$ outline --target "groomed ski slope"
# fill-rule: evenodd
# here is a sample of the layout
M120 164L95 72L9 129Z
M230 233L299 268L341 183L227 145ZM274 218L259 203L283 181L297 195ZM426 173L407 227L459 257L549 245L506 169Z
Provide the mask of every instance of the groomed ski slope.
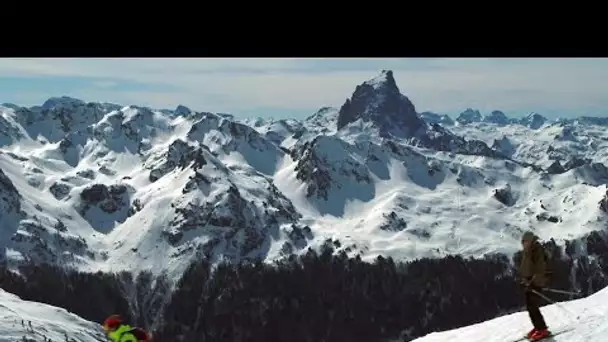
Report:
M545 306L541 310L551 331L559 334L551 338L547 338L542 342L603 342L608 341L608 287L586 298ZM532 328L527 312L523 311L466 327L443 332L432 333L426 336L413 340L413 342L445 342L449 341L468 342L507 342L519 340Z
M87 321L77 315L69 313L65 309L39 303L21 300L19 297L0 289L0 342L10 342L23 341L25 336L26 341L36 341L65 342L67 333L67 341L74 342L103 342L107 341L100 326L92 322Z

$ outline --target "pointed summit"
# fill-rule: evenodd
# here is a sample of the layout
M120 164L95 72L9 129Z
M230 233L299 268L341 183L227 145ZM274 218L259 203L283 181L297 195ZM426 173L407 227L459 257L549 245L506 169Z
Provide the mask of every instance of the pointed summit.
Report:
M371 122L380 129L382 135L389 133L395 135L409 137L414 135L421 128L426 128L426 124L417 114L414 106L408 98L401 94L393 76L393 72L389 70L383 70L379 75L357 86L351 98L347 100L341 108L338 117L337 128L341 129L350 123L360 120L367 122Z
M175 112L174 110L175 115L186 116L190 115L192 112L189 108L181 104L176 107Z
M520 120L520 124L529 128L536 130L540 128L546 123L547 119L543 116L537 113L533 112L528 115Z
M394 92L399 93L399 90L396 84L393 74L392 70L382 70L379 75L363 83L369 85L378 90L382 88L389 92Z

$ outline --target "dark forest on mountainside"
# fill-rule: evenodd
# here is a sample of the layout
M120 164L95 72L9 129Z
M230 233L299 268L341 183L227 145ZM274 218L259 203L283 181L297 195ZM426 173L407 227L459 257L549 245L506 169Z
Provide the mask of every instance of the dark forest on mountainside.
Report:
M327 241L320 253L310 250L303 256L290 258L274 265L259 262L237 265L220 264L214 268L204 261L192 265L180 280L174 293L170 294L169 282L162 277L156 279L146 272L134 277L127 273L115 274L87 274L45 265L22 267L21 272L27 281L3 267L0 273L0 287L25 299L62 307L91 321L101 322L110 314L119 313L133 322L154 332L154 341L354 341L369 342L401 337L406 341L433 331L444 330L473 324L507 313L523 309L522 294L508 258L503 255L489 256L483 259L467 259L457 256L450 256L440 259L421 259L405 263L396 263L390 258L378 257L374 263L363 262L359 257L349 259L344 252L334 253L337 242ZM581 290L586 296L608 285L608 240L605 234L594 232L574 242L567 243L564 254L552 240L543 244L551 254L554 271L552 287L564 290ZM566 300L572 297L551 295L556 300ZM579 250L586 250L589 256L576 256ZM517 262L519 253L512 258Z

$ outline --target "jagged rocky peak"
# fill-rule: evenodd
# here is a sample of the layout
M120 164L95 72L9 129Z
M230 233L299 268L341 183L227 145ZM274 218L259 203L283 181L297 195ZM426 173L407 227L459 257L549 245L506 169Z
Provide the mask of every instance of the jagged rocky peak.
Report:
M506 125L510 123L510 121L508 117L504 114L504 112L498 110L494 110L488 115L483 117L483 122L491 123L499 125Z
M521 124L532 129L538 129L542 127L548 119L537 113L532 112L528 115L520 120Z
M151 170L149 176L149 181L154 182L177 167L183 168L194 161L193 168L196 169L201 166L207 164L203 154L202 148L191 145L181 139L177 139L169 145L166 151L163 151L162 154L154 154L146 161L145 166L146 168Z
M192 112L189 108L180 104L176 107L175 112L174 110L175 115L185 116L189 116Z
M460 114L457 118L456 121L461 124L467 124L471 123L480 122L482 121L482 117L481 113L477 110L470 108L468 108Z
M350 99L347 99L338 112L337 128L341 129L350 123L360 120L367 122L371 122L380 129L381 134L389 133L401 136L414 136L419 129L426 128L426 124L417 114L413 103L405 96L401 94L393 76L393 72L389 70L383 70L378 76L357 86Z

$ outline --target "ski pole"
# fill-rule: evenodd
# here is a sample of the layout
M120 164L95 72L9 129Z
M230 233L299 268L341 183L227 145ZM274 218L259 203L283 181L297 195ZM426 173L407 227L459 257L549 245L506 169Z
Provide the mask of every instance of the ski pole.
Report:
M553 304L557 306L561 309L568 312L570 315L575 316L577 320L581 317L577 315L568 309L567 309L559 303L554 301L543 294L539 292L534 289L530 289L530 291L534 293L544 299Z
M548 288L544 288L541 290L545 291L557 293L569 295L573 295L580 296L583 294L580 292L572 292L555 289Z

